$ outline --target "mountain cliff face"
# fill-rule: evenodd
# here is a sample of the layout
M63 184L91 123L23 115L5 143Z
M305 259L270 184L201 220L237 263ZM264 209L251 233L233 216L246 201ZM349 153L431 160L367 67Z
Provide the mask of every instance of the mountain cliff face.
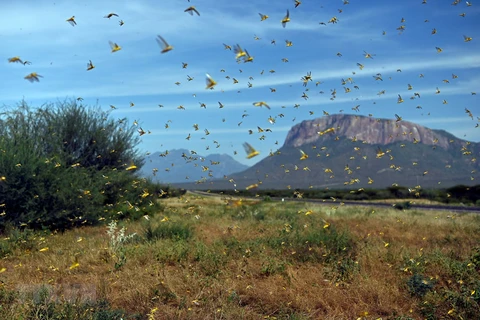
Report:
M298 147L302 145L316 142L331 138L331 136L347 137L370 144L379 145L384 145L392 143L406 141L438 146L445 149L451 148L453 142L456 146L461 140L448 133L441 131L429 129L417 124L406 121L399 121L388 119L379 119L371 117L339 114L316 119L304 121L292 127L287 136L284 145L286 147ZM332 128L335 129L322 135L318 134Z

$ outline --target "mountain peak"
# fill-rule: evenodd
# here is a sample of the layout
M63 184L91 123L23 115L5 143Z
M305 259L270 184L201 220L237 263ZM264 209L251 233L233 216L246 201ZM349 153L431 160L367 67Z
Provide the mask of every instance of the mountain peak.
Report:
M291 128L284 143L285 147L298 147L306 144L329 139L333 136L352 138L370 144L375 144L384 145L396 142L416 142L428 145L435 145L444 149L448 149L452 139L459 140L448 134L435 130L430 129L408 121L376 118L358 115L338 114L327 116L311 120L305 120Z

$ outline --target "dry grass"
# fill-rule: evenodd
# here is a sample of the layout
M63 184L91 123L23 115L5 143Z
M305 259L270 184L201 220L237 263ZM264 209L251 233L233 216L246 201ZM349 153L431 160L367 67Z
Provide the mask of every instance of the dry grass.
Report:
M0 262L1 273L0 318L31 318L43 305L29 298L17 297L7 303L6 295L15 291L29 292L37 290L33 285L49 284L61 302L76 297L76 303L90 299L110 301L110 309L120 309L143 320L155 307L154 319L373 319L470 318L480 311L480 252L475 249L480 244L480 218L473 215L451 215L427 211L373 209L358 207L337 207L300 203L262 202L236 206L225 199L211 197L200 198L188 195L180 199L165 199L165 212L148 220L126 223L128 233L136 232L138 236L125 245L126 263L118 268L114 267L116 259L110 250L106 227L89 227L51 235L34 235L23 241L4 240L10 251ZM77 260L79 267L70 269ZM145 232L150 223L150 236ZM420 282L411 282L419 276Z

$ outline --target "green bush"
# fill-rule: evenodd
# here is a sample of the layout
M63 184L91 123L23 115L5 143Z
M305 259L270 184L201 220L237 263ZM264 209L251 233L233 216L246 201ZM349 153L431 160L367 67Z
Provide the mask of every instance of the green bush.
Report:
M140 141L134 125L129 125L127 121L118 121L111 118L109 112L104 112L98 107L87 107L72 101L41 106L40 108L31 108L24 101L14 108L4 107L0 114L0 204L5 212L0 218L0 232L4 232L8 225L38 229L62 230L86 224L95 224L104 218L137 218L143 214L155 211L157 197L160 187L145 179L140 179L136 173L143 164L143 159L136 147ZM132 163L136 165L137 169L126 170Z

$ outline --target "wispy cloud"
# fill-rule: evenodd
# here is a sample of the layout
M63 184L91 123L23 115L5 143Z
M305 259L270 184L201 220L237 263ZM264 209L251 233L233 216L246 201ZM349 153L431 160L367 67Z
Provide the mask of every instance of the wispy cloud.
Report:
M407 59L392 61L388 60L380 63L374 62L369 66L368 62L362 61L366 66L362 71L355 66L339 68L335 65L327 69L315 68L308 69L307 65L295 69L302 69L307 71L287 72L284 76L280 77L266 73L262 76L257 76L253 80L249 80L249 75L242 75L234 76L240 82L234 85L232 80L216 78L219 83L216 90L205 90L205 74L209 70L197 68L191 68L186 71L195 80L190 82L186 81L186 76L176 76L179 68L178 63L175 72L172 66L161 66L156 69L135 69L112 71L113 75L109 73L104 72L99 75L95 74L98 70L92 70L90 77L100 81L99 85L94 86L88 81L76 80L74 75L69 81L74 82L69 87L65 82L66 72L60 72L61 77L42 80L51 90L46 89L40 84L28 91L38 99L48 99L76 95L87 97L141 96L167 94L171 95L178 94L192 94L196 93L213 94L218 94L218 91L235 91L248 89L247 83L252 83L253 90L269 87L274 87L290 85L301 85L300 79L310 70L314 80L325 81L350 77L355 79L372 78L371 84L375 83L373 75L381 73L386 80L389 75L396 76L398 68L403 72L409 72L424 73L430 70L471 69L480 67L480 54L466 54L458 56L446 56L435 60L423 59ZM14 99L15 93L5 88L1 95L6 99ZM86 65L86 60L81 61L75 60L80 70L80 64ZM180 81L181 85L175 85L176 80ZM128 79L136 79L132 84ZM317 65L313 61L310 65ZM352 70L356 70L354 76ZM337 63L339 67L342 63Z

